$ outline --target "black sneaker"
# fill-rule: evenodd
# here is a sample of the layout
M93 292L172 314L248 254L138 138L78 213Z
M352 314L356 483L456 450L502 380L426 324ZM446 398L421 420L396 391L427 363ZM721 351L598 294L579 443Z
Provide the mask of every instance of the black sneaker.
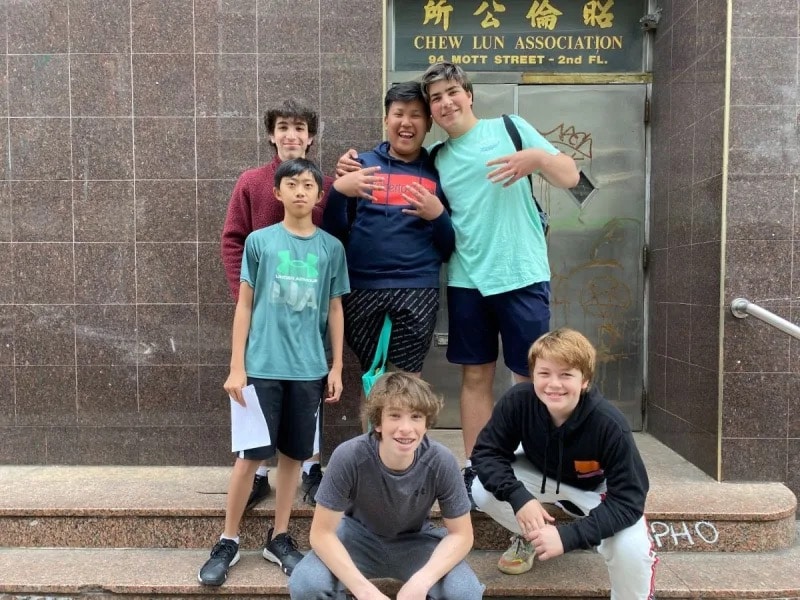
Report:
M220 586L226 581L228 570L239 561L240 556L238 543L229 539L220 539L211 550L210 557L201 568L198 573L198 579L201 584L211 586Z
M270 494L271 490L267 475L263 476L256 474L254 478L253 486L246 506L245 511L249 510L265 499Z
M303 557L303 554L297 550L297 545L294 539L287 533L278 534L273 539L273 534L274 528L270 528L268 532L267 541L262 553L263 558L279 565L284 573L289 577L293 570Z
M316 505L315 497L321 483L323 475L320 464L316 463L310 467L310 471L307 475L304 471L302 477L301 489L304 491L303 499L306 503L312 506Z
M471 510L479 510L473 498L472 493L472 486L476 473L475 469L471 466L466 466L462 469L463 477L467 493L471 506Z

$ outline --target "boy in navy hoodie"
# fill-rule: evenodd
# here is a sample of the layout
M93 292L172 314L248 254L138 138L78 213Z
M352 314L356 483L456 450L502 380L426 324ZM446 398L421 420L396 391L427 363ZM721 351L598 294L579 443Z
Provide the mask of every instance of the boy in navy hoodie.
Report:
M503 573L518 574L531 569L535 557L544 561L576 549L596 548L606 561L611 580L611 600L646 600L652 598L656 559L652 549L644 516L645 501L649 486L648 477L625 417L591 385L597 352L581 333L564 328L542 335L530 348L528 360L533 383L520 383L510 389L496 404L490 420L479 434L471 459L477 474L472 486L473 499L481 510L514 533L511 546L501 557L497 566ZM559 525L541 503L553 503L576 519Z
M405 372L419 375L431 344L439 303L439 271L454 249L455 236L436 172L422 143L431 126L431 115L418 82L395 84L385 95L385 124L388 139L370 151L358 155L358 161L363 168L337 179L330 194L324 215L323 228L346 242L348 268L352 291L344 300L345 336L348 344L358 357L363 371L368 369L373 359L385 313L392 319L392 333L388 358L395 367Z

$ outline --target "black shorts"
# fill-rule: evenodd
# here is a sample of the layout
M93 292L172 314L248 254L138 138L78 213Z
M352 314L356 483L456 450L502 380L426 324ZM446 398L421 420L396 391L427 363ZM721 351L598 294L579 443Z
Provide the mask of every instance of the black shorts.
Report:
M253 385L266 420L272 445L240 451L236 456L249 460L265 460L273 457L277 451L294 460L305 460L313 455L315 437L317 426L317 415L321 402L324 379L307 381L261 379L248 377L248 383Z
M348 345L358 357L363 373L369 369L373 361L385 314L388 313L392 321L392 333L389 348L388 361L397 368L410 373L420 373L425 359L430 349L439 305L439 290L435 288L393 288L389 289L356 289L343 298L345 325L345 335Z

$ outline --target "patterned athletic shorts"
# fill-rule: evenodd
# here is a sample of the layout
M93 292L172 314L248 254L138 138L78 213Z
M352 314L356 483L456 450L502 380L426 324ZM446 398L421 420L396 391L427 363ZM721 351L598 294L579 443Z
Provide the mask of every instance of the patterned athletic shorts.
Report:
M343 298L345 325L345 336L349 346L359 358L362 371L366 371L372 364L384 316L388 312L392 321L392 332L389 350L389 362L399 369L414 373L421 371L426 356L430 348L439 306L439 290L435 288L394 288L390 289L356 289Z

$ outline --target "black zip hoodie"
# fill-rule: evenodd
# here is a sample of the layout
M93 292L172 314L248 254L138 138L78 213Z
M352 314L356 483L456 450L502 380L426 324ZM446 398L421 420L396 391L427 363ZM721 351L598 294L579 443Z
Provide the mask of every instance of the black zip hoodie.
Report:
M565 552L596 547L601 541L632 525L642 517L649 484L648 477L625 417L593 387L583 393L574 411L560 427L556 427L546 407L536 396L530 383L520 383L508 390L496 404L491 418L479 435L471 457L472 463L483 486L499 500L510 502L515 514L538 493L543 493L547 480L554 480L557 495L562 483L584 490L596 490L605 480L606 490L602 502L584 518L557 526ZM513 469L514 454L520 443L528 459L543 475L541 490L528 490L516 479Z

